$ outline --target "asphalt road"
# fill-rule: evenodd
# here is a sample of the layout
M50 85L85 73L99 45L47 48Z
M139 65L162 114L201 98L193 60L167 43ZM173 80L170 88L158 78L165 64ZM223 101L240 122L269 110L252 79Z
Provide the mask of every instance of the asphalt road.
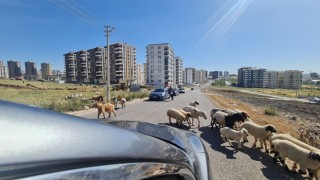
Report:
M244 144L243 151L236 151L227 142L223 142L220 136L219 130L215 128L213 130L209 127L210 121L209 113L212 108L216 107L209 99L206 95L202 93L199 89L196 89L174 97L174 100L168 99L164 101L148 101L148 100L132 103L128 102L127 106L123 109L117 109L117 118L112 115L110 119L115 120L131 120L148 122L153 123L168 123L168 118L166 115L166 111L170 108L182 108L188 105L193 100L199 100L200 105L196 107L207 113L208 118L206 121L201 117L200 124L201 122L200 128L197 128L197 121L190 129L186 126L182 126L181 128L194 132L201 138L209 154L213 179L250 179L254 180L271 179L305 179L300 175L289 174L279 165L275 165L272 160L271 156L261 151L264 151L259 148L251 148L253 140L253 138L249 136L249 143ZM91 119L97 120L97 110L93 109L85 112L77 113L75 115ZM232 144L236 146L236 142Z

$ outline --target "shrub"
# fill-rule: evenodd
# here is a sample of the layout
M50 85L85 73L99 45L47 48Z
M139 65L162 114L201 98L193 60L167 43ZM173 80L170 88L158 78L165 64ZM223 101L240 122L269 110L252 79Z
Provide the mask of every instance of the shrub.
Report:
M270 107L268 107L264 110L264 114L269 115L276 115L277 114L275 109Z

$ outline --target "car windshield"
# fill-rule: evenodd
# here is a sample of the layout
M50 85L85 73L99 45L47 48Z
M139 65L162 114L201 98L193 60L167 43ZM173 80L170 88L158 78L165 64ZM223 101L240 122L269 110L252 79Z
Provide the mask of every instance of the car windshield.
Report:
M160 89L155 89L154 92L164 92L164 89L162 88Z

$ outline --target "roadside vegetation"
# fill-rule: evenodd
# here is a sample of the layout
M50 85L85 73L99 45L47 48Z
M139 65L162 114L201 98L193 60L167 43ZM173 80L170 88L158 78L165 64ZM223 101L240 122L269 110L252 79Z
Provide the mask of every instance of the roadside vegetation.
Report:
M75 111L81 110L85 109L85 106L91 107L91 97L96 97L100 93L104 98L106 93L106 89L104 86L92 85L66 84L61 84L50 82L19 80L0 79L0 99L34 106L48 109L60 112ZM148 96L150 91L148 86L148 88L142 88L139 92L117 91L111 91L111 98L120 96L126 98L127 102L128 101L138 98L140 99ZM66 99L66 97L72 94L78 94L80 97L72 99Z
M292 89L282 89L262 88L245 88L233 86L224 86L226 85L218 81L216 82L211 84L213 88L218 88L234 90L244 90L266 94L279 96L295 98L301 98L316 97L320 97L320 88L319 86L309 85L302 85L301 89L296 90Z

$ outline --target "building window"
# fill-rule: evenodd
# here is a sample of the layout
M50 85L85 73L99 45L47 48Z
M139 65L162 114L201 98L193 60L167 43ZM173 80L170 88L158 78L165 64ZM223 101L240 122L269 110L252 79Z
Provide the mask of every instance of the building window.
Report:
M161 80L158 80L159 83L161 83Z
M158 75L158 78L162 78L162 75Z
M162 64L162 61L158 61L158 64Z
M151 79L152 78L155 76L151 75Z
M153 71L155 70L151 70L151 73L155 72Z
M158 65L158 68L161 69L163 67L160 65Z
M161 49L161 46L158 46L158 49Z
M151 80L151 82L154 82L154 80Z
M158 51L158 54L161 54L161 51Z
M162 73L162 70L158 70L158 73Z
M150 64L154 64L154 61L150 61Z
M154 48L155 47L150 47L150 50L153 50Z
M161 56L158 56L158 59L161 59Z
M151 59L154 59L154 56L151 56Z
M151 50L151 54L154 54L153 50L152 52Z
M155 66L151 66L151 69L155 68L153 67Z

